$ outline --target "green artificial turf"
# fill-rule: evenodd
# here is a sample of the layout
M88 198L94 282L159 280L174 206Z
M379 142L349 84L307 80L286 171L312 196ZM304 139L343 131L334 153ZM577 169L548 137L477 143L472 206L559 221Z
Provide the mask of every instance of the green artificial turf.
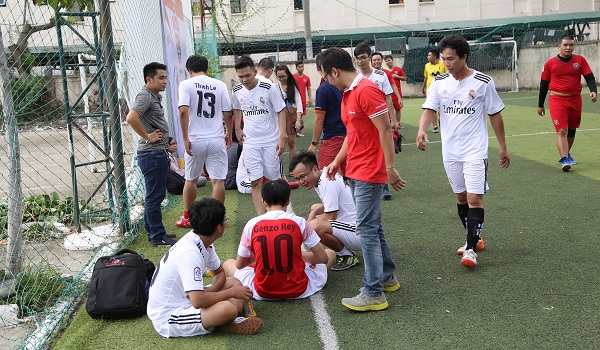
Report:
M600 278L597 273L600 260L598 227L600 160L597 149L600 139L600 105L584 100L584 114L573 152L578 163L569 174L560 171L553 127L548 117L539 117L536 112L537 92L500 94L507 106L503 112L511 163L508 169L498 167L498 146L490 127L489 178L490 189L485 198L485 224L483 232L486 249L479 253L478 266L471 270L461 265L456 249L464 243L465 233L457 218L455 199L448 185L441 158L440 135L429 133L430 141L426 152L418 151L414 145L423 99L406 99L402 119L406 141L403 152L396 156L396 167L409 186L383 203L383 223L402 287L396 293L387 293L390 308L382 312L356 313L341 306L340 298L356 295L361 284L362 266L341 272L331 272L323 295L334 332L325 336L328 342L334 340L340 349L458 349L467 347L485 349L594 349L599 345ZM310 300L299 301L253 302L259 317L264 319L265 327L260 334L252 336L215 334L187 339L165 339L157 335L147 317L126 321L93 321L82 308L55 344L56 349L323 349ZM229 223L225 237L215 244L222 261L235 257L239 237L245 223L255 215L250 195L227 191L226 205ZM316 193L300 188L292 191L292 203L297 214L306 216L310 205L317 200ZM143 234L131 247L157 263L167 248L151 248ZM169 232L183 235L187 230L175 228L174 222L182 214L180 202L173 210L164 213L163 220ZM298 149L309 147L313 115L311 110L306 121L306 137L298 139ZM199 190L198 198L210 195L210 185ZM287 155L283 155L284 167L287 173Z

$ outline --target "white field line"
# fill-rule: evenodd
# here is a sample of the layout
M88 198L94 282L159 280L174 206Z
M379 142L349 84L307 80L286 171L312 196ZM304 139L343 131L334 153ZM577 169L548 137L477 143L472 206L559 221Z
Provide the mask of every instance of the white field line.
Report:
M339 348L337 337L334 327L331 323L331 319L326 310L326 303L322 292L318 292L310 297L311 306L313 310L316 323L320 338L324 346L323 347L324 350L338 350Z

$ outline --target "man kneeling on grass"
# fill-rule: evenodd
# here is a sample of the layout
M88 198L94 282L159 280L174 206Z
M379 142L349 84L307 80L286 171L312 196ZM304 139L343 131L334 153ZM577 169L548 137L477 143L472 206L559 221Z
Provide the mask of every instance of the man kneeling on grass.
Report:
M335 173L335 180L328 180L327 175L327 166L320 170L315 154L307 151L300 151L290 162L289 169L291 174L299 184L309 190L314 188L322 202L313 204L307 220L319 236L323 244L336 251L336 260L330 269L334 271L341 271L357 265L359 261L351 250L361 250L361 242L356 232L356 210L351 191L339 173Z
M290 199L290 186L286 181L279 179L264 183L261 190L263 205L268 209L266 213L250 220L243 230L238 251L237 260L229 259L222 265L229 276L234 276L253 291L253 297L258 300L271 299L296 299L305 298L321 290L327 281L327 270L333 262L335 257L334 251L324 249L320 242L319 237L305 219L285 211ZM309 248L310 252L302 252L302 244Z
M263 321L256 317L243 317L244 302L252 298L252 291L235 278L227 278L212 244L224 235L227 219L223 203L209 197L193 203L188 212L193 230L180 239L162 258L152 278L149 295L147 313L157 332L164 337L187 337L207 334L212 332L214 327L223 332L247 334L255 334L263 328ZM205 287L203 281L203 272L208 268L214 275L212 284Z

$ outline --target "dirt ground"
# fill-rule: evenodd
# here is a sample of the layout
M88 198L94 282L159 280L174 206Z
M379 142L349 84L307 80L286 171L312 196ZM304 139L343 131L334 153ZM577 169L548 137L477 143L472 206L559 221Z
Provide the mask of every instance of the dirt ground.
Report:
M67 128L42 127L20 132L19 137L21 160L22 191L24 196L30 195L47 194L54 192L59 193L61 199L74 194L70 158L68 135ZM93 250L83 251L71 251L64 248L62 239L39 243L24 243L24 267L49 264L62 274L76 276L95 254ZM95 173L90 166L83 166L76 169L77 187L80 200L89 198L107 174L103 171L104 163L95 165L101 170ZM0 327L0 349L18 349L26 336L36 329L35 321L16 326ZM74 155L76 163L82 163L99 158L100 151L94 150L95 158L90 158L89 143L78 130L73 130ZM9 197L8 179L7 138L3 133L0 145L0 197ZM123 125L125 167L130 167L134 150L132 144L131 128ZM106 207L105 188L103 185L90 203L96 206ZM0 269L4 269L7 258L7 245L0 245ZM103 140L100 126L95 126L92 133L93 139L103 146Z

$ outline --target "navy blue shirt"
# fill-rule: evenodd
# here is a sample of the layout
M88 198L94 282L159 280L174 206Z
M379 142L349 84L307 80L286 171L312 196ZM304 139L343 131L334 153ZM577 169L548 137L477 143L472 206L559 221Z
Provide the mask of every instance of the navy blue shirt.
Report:
M315 111L325 112L325 115L323 127L323 133L322 140L328 140L336 136L346 136L346 129L341 118L341 111L342 93L339 89L324 80L316 92L315 107Z

